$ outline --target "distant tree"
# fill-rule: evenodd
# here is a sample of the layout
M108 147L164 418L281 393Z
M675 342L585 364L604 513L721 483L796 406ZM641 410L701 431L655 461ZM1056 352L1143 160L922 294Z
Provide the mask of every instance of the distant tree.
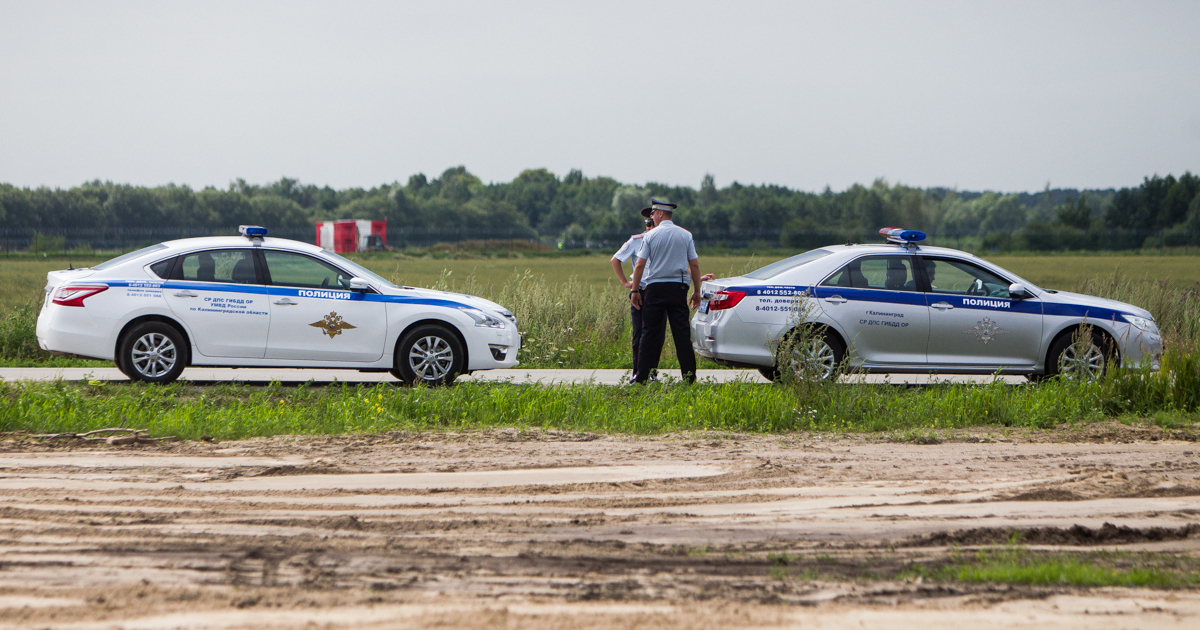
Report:
M1152 224L1153 216L1147 209L1139 189L1122 188L1115 195L1105 214L1105 224L1112 228L1137 229L1148 229Z
M706 173L702 181L699 192L697 196L697 202L699 206L708 207L714 205L718 200L718 194L714 177L711 173Z
M1186 220L1190 202L1200 190L1200 178L1186 171L1176 182L1169 187L1161 202L1158 210L1157 225L1161 228L1168 228L1180 224Z
M1068 203L1059 205L1056 209L1056 215L1060 223L1065 226L1080 229L1086 229L1091 226L1092 208L1088 202L1085 194L1081 194L1074 203Z
M114 186L105 204L104 210L111 218L114 225L124 227L150 228L177 225L174 220L168 221L168 217L164 214L161 199L150 189L125 185Z
M447 169L433 185L438 189L438 196L456 205L461 205L469 202L477 188L482 188L482 183L477 177L469 173L464 165Z
M249 201L254 224L279 228L293 228L306 227L311 225L310 219L301 207L294 201L278 196L261 194L253 197Z
M405 190L408 196L416 198L421 198L429 196L425 193L428 186L428 181L426 177L423 173L418 173L409 177Z
M557 176L545 169L524 170L506 187L504 199L526 217L529 224L542 229L543 218L550 213L551 205L560 186Z
M250 223L253 219L249 198L241 193L230 191L222 191L211 188L207 188L196 194L196 213L198 224L208 227L225 227Z

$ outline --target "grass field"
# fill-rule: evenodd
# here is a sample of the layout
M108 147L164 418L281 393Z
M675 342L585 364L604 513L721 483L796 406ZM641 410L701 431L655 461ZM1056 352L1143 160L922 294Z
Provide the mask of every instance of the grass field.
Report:
M602 368L627 368L630 362L628 296L615 277L608 257L601 255L574 255L488 258L417 258L375 254L359 258L366 266L399 284L444 289L487 297L511 309L520 320L525 342L519 357L525 367ZM1112 298L1142 306L1154 313L1169 342L1194 348L1200 335L1200 256L1166 255L997 256L995 262L1039 285ZM31 336L46 272L66 267L67 259L0 258L0 359L10 364L46 359ZM723 277L738 275L772 262L786 252L764 257L727 255L701 256L701 270ZM674 348L668 339L660 366L664 369L678 368ZM95 264L97 260L71 259L76 266ZM706 360L700 368L717 367Z
M400 284L422 287L432 287L447 273L446 281L461 286L471 277L478 286L498 288L517 274L528 273L555 285L576 277L581 283L618 286L607 255L557 257L437 259L427 258L368 258L360 261L368 268ZM1096 255L1000 256L986 258L1040 286L1068 290L1079 287L1084 280L1119 273L1132 280L1166 281L1171 287L1193 286L1200 281L1200 256L1148 255ZM62 258L0 258L0 313L39 297L48 271L66 268L68 260ZM702 270L725 278L775 261L785 253L777 253L770 256L701 255ZM101 259L73 259L68 262L78 267L99 263Z
M92 383L48 383L0 384L0 431L43 433L76 432L114 426L145 428L154 434L196 439L204 435L225 439L284 434L340 434L397 431L437 431L508 427L644 434L699 430L744 432L831 431L892 431L900 437L926 436L946 430L980 426L1048 428L1067 423L1105 420L1113 417L1148 418L1166 428L1192 427L1200 410L1200 355L1169 354L1161 371L1143 369L1113 370L1096 384L1054 380L1040 385L1011 386L998 382L983 386L945 384L923 388L807 383L770 387L747 383L685 385L668 383L630 389L591 385L555 386L465 383L448 388L405 388L388 385L325 387L243 386L234 384L205 388L180 382L165 386Z

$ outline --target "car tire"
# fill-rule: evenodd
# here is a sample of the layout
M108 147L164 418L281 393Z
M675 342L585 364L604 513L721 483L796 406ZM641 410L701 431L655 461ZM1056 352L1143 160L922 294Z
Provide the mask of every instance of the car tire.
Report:
M1075 347L1075 334L1065 334L1056 339L1048 352L1044 375L1044 380L1058 375L1069 380L1083 379L1089 381L1098 380L1105 372L1109 362L1115 355L1115 348L1107 336L1094 330L1091 335L1091 343L1085 348L1079 349Z
M777 381L779 377L779 373L777 369L773 367L762 367L758 368L758 371L763 378L773 382Z
M423 383L431 386L450 385L464 369L465 352L461 343L456 335L445 327L434 325L425 325L408 332L397 345L392 374L408 385Z
M145 322L134 327L124 338L116 361L117 366L134 382L167 383L175 381L181 374L185 366L186 358L186 349L182 336L178 330L171 325L160 322Z
M845 347L839 338L827 329L814 333L805 348L793 347L788 342L782 343L777 351L775 367L769 369L771 376L767 375L766 368L760 369L760 373L776 382L780 382L790 375L801 380L827 381L831 382L836 380L845 358Z

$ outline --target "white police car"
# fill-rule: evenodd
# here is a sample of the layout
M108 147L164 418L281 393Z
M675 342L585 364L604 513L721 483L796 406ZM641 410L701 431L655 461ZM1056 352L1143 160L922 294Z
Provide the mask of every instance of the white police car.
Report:
M466 295L397 286L353 262L307 243L266 237L266 228L242 225L242 237L191 238L162 243L121 256L90 268L49 272L45 300L37 322L37 338L43 350L112 361L134 381L169 382L179 377L185 366L352 368L367 371L388 371L406 383L448 384L460 373L516 366L521 339L513 314L491 301Z
M758 368L767 378L776 378L785 370L801 370L803 375L832 378L850 349L849 364L865 371L886 373L1023 374L1035 379L1063 373L1092 379L1102 373L1109 359L1133 366L1146 359L1157 369L1164 344L1150 312L1113 300L1040 288L1004 269L959 250L916 246L926 236L918 231L884 228L887 244L852 244L823 247L774 263L746 275L703 283L701 307L692 322L695 352L720 364ZM782 344L801 320L816 327L805 344ZM1075 332L1084 324L1091 325L1091 339L1076 339Z

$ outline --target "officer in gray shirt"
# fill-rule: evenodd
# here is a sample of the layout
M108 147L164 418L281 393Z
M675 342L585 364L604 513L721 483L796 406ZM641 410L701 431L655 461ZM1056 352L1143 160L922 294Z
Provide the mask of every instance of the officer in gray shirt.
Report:
M642 210L642 215L654 220L656 227L645 235L637 252L631 291L631 305L642 310L643 330L635 381L643 384L657 367L665 335L666 323L670 325L683 378L688 384L695 381L696 363L690 340L689 312L699 307L701 276L695 246L690 232L675 225L671 219L676 205L652 199L651 206ZM693 287L689 310L688 287L689 278Z

